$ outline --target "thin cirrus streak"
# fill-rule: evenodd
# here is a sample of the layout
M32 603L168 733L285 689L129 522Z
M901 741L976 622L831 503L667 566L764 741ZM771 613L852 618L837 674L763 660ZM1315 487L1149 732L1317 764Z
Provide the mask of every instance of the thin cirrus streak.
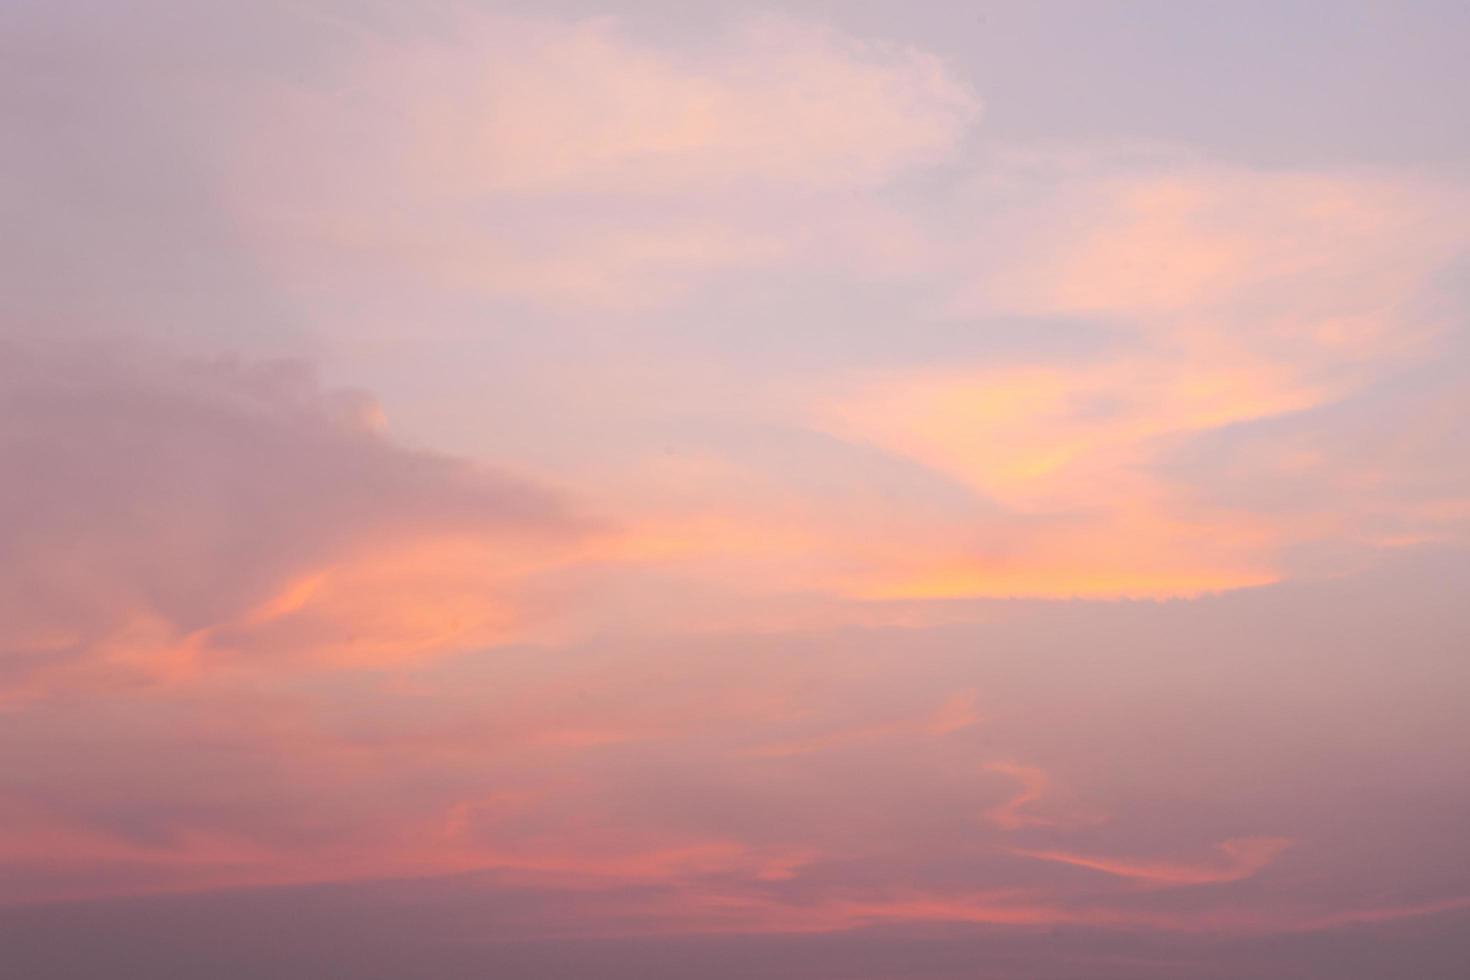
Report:
M359 976L910 978L1450 979L1470 974L1464 855L1470 489L1467 146L1443 96L1464 80L1470 24L1448 6L1347 3L1327 21L1295 3L1201 12L1192 5L797 3L778 16L735 5L465 2L214 5L128 0L109 5L22 4L4 14L7 139L0 170L0 454L0 970L29 978Z
M1222 842L1217 847L1226 860L1213 865L1196 865L1148 860L1143 861L1076 854L1063 852L1017 849L1015 853L1024 857L1070 865L1120 877L1165 885L1198 885L1237 881L1255 874L1267 866L1293 842L1280 838L1242 838Z

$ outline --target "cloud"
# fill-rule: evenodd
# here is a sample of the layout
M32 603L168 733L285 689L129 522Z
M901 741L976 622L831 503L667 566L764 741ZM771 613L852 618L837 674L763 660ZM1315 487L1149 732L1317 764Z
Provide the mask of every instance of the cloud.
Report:
M1227 506L1210 491L1208 469L1169 465L1193 443L1225 432L1242 452L1262 425L1295 418L1368 393L1379 380L1423 359L1452 339L1451 322L1433 302L1437 278L1466 245L1461 224L1444 217L1465 212L1465 197L1453 188L1414 181L1327 173L1275 173L1209 165L1177 155L1143 164L1079 156L1001 161L989 182L977 178L968 195L1001 212L954 254L968 259L969 283L958 280L944 313L956 317L1067 317L1093 323L1111 338L1101 351L1065 358L1032 355L849 373L813 398L812 423L825 431L920 462L964 483L1000 513L979 513L955 544L854 578L851 589L875 597L1186 595L1270 583L1282 576L1285 551L1325 530L1278 520L1257 509ZM1429 454L1415 466L1437 466Z
M998 772L1011 777L1019 783L1020 789L1015 795L1001 804L985 811L984 817L996 826L1006 829L1013 829L1033 825L1045 826L1054 823L1052 819L1034 814L1030 811L1031 805L1043 799L1051 781L1044 771L1034 767L1022 766L1011 763L993 763L985 767L990 771Z
M1337 913L1388 905L1383 880L1432 882L1460 828L1463 788L1446 775L1426 797L1423 775L1453 772L1460 699L1445 669L1402 671L1404 621L1442 625L1415 638L1416 650L1458 650L1446 612L1459 598L1453 568L1331 583L1284 600L1277 589L1172 604L1018 603L986 625L652 637L620 634L555 645L529 644L403 662L388 673L357 662L272 660L264 670L200 670L170 685L78 686L0 709L1 878L7 902L321 882L438 876L538 896L519 911L524 935L682 934L712 931L842 931L889 923L1085 924L1106 929L1237 932L1316 928ZM1294 838L1292 867L1265 876L1286 837ZM1240 889L1195 889L1184 907L1166 900L1178 888L1229 882ZM1216 854L1187 857L1200 840L1232 840ZM1451 881L1404 906L1454 898ZM1364 852L1355 845L1370 824L1383 847ZM1419 760L1411 771L1392 767L1406 753ZM1415 724L1402 724L1403 704L1415 704ZM981 768L994 757L1026 760Z
M859 40L822 26L784 17L749 18L714 37L698 53L640 42L611 19L560 21L521 18L463 9L412 37L360 36L332 62L321 88L300 88L278 108L303 127L294 133L335 154L328 162L355 178L353 166L402 167L400 189L458 200L489 193L632 189L656 195L736 181L859 186L883 181L900 169L944 157L979 113L978 99L928 52L884 42ZM352 139L366 127L407 138L363 162ZM442 182L426 187L418 179L433 174Z
M1222 842L1217 847L1224 860L1210 864L1186 864L1163 861L1091 856L1059 851L1042 851L1017 849L1014 853L1035 859L1071 865L1120 877L1167 885L1202 885L1237 881L1252 876L1269 864L1293 842L1283 838L1239 838Z
M953 544L951 554L921 554L870 573L876 580L854 586L867 595L896 597L986 595L1169 595L1262 584L1276 578L1251 516L1190 511L1178 503L1174 489L1149 472L1153 454L1172 440L1247 420L1309 407L1322 395L1272 370L1130 358L1124 362L1061 368L1011 368L916 372L900 380L876 384L823 413L832 430L926 463L969 484L983 500L999 506L1002 513L974 519L974 530Z
M264 265L338 351L370 363L398 351L496 349L465 372L518 386L536 427L557 430L525 451L570 482L620 489L639 569L657 566L652 542L693 544L662 562L686 587L703 576L731 592L808 590L853 603L1003 596L1170 597L1265 585L1294 573L1289 552L1349 521L1295 525L1224 502L1200 476L1165 470L1193 442L1322 409L1358 395L1389 371L1429 355L1443 338L1444 318L1423 315L1425 289L1464 246L1464 192L1415 174L1235 166L1170 146L1019 148L973 142L980 102L934 55L783 17L735 21L691 47L644 37L614 19L559 21L463 11L415 17L398 33L361 26L333 34L316 66L262 95L218 151L218 185ZM937 515L904 502L832 513L830 488L807 506L748 446L711 448L708 431L685 474L641 453L655 425L676 417L696 428L734 415L888 454L969 490L969 513ZM474 386L432 397L435 427L465 429L498 398ZM905 335L948 338L940 352L889 340L890 356L862 364L847 352ZM709 486L721 477L771 485L733 502ZM1059 324L1069 331L1060 351L1028 337ZM567 348L597 350L583 365L568 365ZM625 449L610 462L590 442Z
M79 68L107 29L90 20L65 81L12 86L45 123L11 169L39 241L18 264L31 334L191 333L196 349L259 343L255 319L298 322L336 377L371 377L414 442L390 435L372 398L331 390L299 363L177 356L142 347L7 345L0 352L0 772L0 880L5 902L191 891L353 881L355 895L453 893L446 921L392 909L435 941L537 936L931 930L961 925L1226 934L1335 928L1462 907L1463 882L1444 867L1464 833L1462 555L1436 561L1405 546L1464 542L1463 372L1448 369L1463 296L1436 304L1437 281L1465 244L1463 193L1419 175L1223 165L1174 149L1014 151L982 141L976 96L936 57L787 19L756 19L696 38L651 40L614 21L428 13L398 10L399 31L271 21L272 34L177 45L167 29L102 76ZM1300 551L1337 576L1372 548L1378 573L1304 583ZM177 57L212 85L123 77ZM580 502L467 457L507 459L581 495Z
M397 38L353 31L301 85L282 86L251 115L252 134L221 150L229 195L283 275L320 280L372 267L390 282L410 274L437 284L562 309L643 309L674 297L717 270L775 263L794 249L790 209L810 210L813 200L834 201L951 154L980 111L976 97L931 54L897 44L863 41L795 19L765 16L732 25L695 54L638 40L610 18L565 22L465 10Z
M583 529L553 494L515 478L451 458L397 446L379 431L375 406L361 394L324 391L301 363L191 362L121 344L108 348L7 344L0 368L0 454L13 478L0 489L0 537L8 558L0 579L7 673L24 675L101 655L104 660L185 658L243 651L266 657L319 656L338 646L346 659L393 659L488 640L506 628L515 577L565 551Z

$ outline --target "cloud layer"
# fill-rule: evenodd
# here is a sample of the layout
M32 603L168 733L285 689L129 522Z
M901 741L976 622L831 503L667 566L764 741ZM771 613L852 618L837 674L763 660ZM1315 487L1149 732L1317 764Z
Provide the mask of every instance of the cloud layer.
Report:
M1392 948L1424 978L1460 976L1470 890L1463 864L1467 535L1467 189L1454 171L1248 147L1206 153L1180 134L1133 126L1021 139L1025 79L965 47L1017 19L961 21L934 5L772 15L475 3L394 9L324 2L218 10L145 0L126 10L17 9L18 56L0 65L20 137L0 151L0 202L20 230L0 252L0 940L34 977L95 976L88 949L159 975L689 976L856 977L1370 977ZM1111 74L1050 59L1078 100ZM1075 43L1128 61L1117 37L1098 32Z

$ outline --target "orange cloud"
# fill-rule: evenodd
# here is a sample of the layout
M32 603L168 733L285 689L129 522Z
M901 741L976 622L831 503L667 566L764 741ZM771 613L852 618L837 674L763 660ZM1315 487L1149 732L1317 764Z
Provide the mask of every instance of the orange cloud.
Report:
M1057 363L1019 357L1013 362L855 373L814 398L813 424L835 435L921 463L974 489L978 504L968 532L853 577L848 589L873 598L993 596L1184 596L1269 583L1281 577L1280 552L1329 528L1203 505L1186 478L1161 466L1168 454L1198 437L1325 407L1362 389L1379 372L1425 350L1435 326L1409 319L1410 305L1464 239L1441 212L1461 213L1464 199L1446 188L1315 174L1273 175L1205 166L1185 160L1143 175L1058 171L1039 182L1056 194L1031 200L1022 187L993 231L1011 244L1003 256L978 245L979 285L959 289L952 314L1098 317L1125 338L1116 352Z
M1427 181L1330 171L1263 171L1212 164L1186 152L1155 152L1152 159L1120 161L1076 150L1024 161L1017 173L1043 174L1035 187L1014 187L1014 208L1003 221L1014 245L975 287L961 292L961 306L1047 315L1109 315L1164 342L1183 345L1213 337L1228 344L1285 343L1278 351L1343 357L1410 350L1424 337L1412 323L1402 322L1404 303L1464 242L1463 232L1447 214L1463 214L1468 202L1457 187ZM1044 186L1046 196L1028 196Z
M1057 368L928 373L878 385L823 413L833 431L925 463L972 486L981 499L1005 509L993 519L978 518L969 537L914 554L852 586L859 594L881 597L1186 595L1271 582L1277 577L1269 551L1279 532L1247 515L1213 514L1189 507L1176 488L1149 471L1153 455L1173 440L1235 423L1319 405L1326 394L1268 365L1174 364L1133 360L1128 363Z
M524 578L566 562L576 550L530 549L507 552L504 542L472 533L449 538L430 535L398 545L374 548L306 576L235 623L223 623L209 631L208 642L219 651L237 655L284 656L335 664L389 666L447 652L495 645L531 635L532 627L518 597Z
M142 350L117 349L103 356L20 345L7 349L0 380L0 405L12 421L0 448L29 477L0 498L0 541L6 544L7 565L0 573L0 641L24 655L25 677L0 677L0 687L33 692L37 677L84 686L183 677L228 649L253 656L385 663L505 638L520 619L518 582L574 553L588 529L545 490L459 460L396 447L373 425L362 399L323 392L302 365L192 363Z

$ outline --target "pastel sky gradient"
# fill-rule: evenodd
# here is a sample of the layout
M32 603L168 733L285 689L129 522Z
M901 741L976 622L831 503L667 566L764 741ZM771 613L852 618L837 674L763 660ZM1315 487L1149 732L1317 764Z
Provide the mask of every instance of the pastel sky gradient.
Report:
M1464 980L1470 965L1470 10L1462 2L801 0L765 6L662 0L0 0L0 970L0 977L731 980Z

